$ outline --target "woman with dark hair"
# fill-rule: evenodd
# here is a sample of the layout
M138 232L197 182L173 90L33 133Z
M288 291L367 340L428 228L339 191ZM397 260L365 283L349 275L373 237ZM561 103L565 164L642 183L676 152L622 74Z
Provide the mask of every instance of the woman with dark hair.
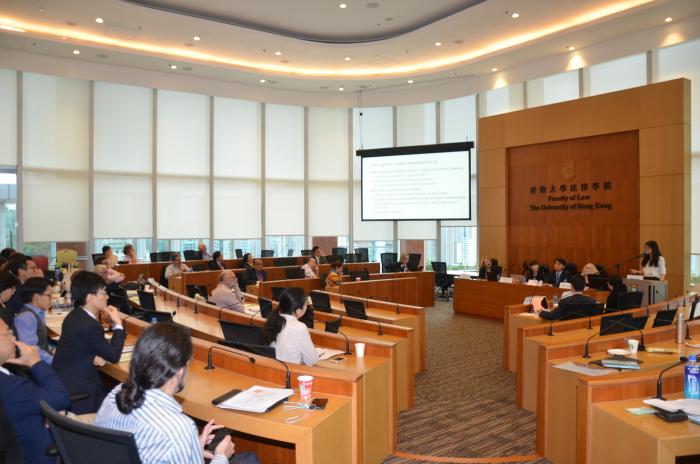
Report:
M131 244L127 244L123 247L124 261L125 261L129 264L136 264L138 263L138 259L134 246Z
M658 243L653 240L645 242L643 257L641 265L641 270L634 269L630 269L630 274L640 275L661 280L665 280L666 270L665 260L660 251Z
M333 288L337 287L342 284L342 266L343 266L342 262L338 260L331 264L330 271L326 278L326 286Z
M13 321L14 317L14 313L8 309L5 305L14 295L18 281L16 277L7 270L0 272L0 317L8 326L12 331L14 326Z
M221 251L214 251L212 255L212 259L209 261L208 265L210 270L227 270L223 262L223 256Z
M620 308L619 301L620 295L627 292L627 286L617 274L613 274L608 277L607 283L610 293L607 298L606 303L605 310L616 310Z
M537 260L530 260L527 264L527 268L525 272L525 276L527 280L531 280L544 281L547 277L544 271L540 266Z
M205 457L215 464L227 464L235 451L230 436L226 436L211 454L202 448L213 440L212 432L221 427L215 425L213 420L206 424L198 437L195 422L182 413L182 408L173 396L183 390L187 373L193 354L193 347L189 329L174 323L158 323L148 327L137 340L132 356L127 381L112 390L98 411L94 424L106 428L128 432L134 435L141 463L203 463ZM257 458L249 453L243 453L234 458L233 463L257 463Z
M298 320L303 317L307 309L307 299L302 288L295 287L286 289L281 293L278 306L268 317L263 328L262 337L263 344L275 347L277 359L298 364L314 365L318 360L318 355L311 339L306 325Z

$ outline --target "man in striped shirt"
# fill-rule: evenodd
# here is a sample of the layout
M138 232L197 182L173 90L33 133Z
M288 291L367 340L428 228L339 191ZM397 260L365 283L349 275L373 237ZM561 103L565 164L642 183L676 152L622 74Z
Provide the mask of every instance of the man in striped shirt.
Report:
M173 323L160 323L151 326L142 333L137 342L131 359L129 376L126 382L116 387L104 401L97 414L94 424L103 427L128 432L134 435L140 458L143 464L168 463L178 464L203 463L205 456L213 464L259 464L257 457L251 453L239 453L234 456L234 446L230 436L226 436L216 447L213 453L203 449L213 438L213 432L221 427L215 425L212 419L198 436L195 422L184 414L174 395L182 390L193 350L189 330Z

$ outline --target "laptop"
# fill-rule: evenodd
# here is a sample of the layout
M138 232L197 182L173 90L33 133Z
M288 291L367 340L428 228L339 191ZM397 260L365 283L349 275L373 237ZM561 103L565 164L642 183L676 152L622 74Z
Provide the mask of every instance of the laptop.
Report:
M618 315L614 315L603 317L601 319L600 334L604 335L608 335L626 332L635 329L628 327L631 323L632 315L630 314L620 314ZM621 322L624 324L616 324L616 322Z
M155 297L154 293L138 290L137 292L139 301L139 305L143 310L156 311Z
M368 318L365 311L365 307L364 303L360 301L348 300L342 300L346 311L347 316L350 317L367 320Z
M262 327L248 324L241 324L229 321L219 320L224 337L228 341L241 343L243 344L258 345L262 345Z
M247 344L235 341L223 340L219 340L217 343L221 345L229 347L243 351L253 354L259 355L271 358L276 358L276 352L274 347L262 345L251 344Z
M152 322L155 318L155 322L172 322L173 318L173 314L169 312L158 311L150 310L145 310L140 318L147 322Z
M307 308L304 314L300 319L299 317L299 321L305 324L309 329L313 329L314 327L314 312L312 308L308 307Z
M316 291L312 291L310 294L314 310L317 310L325 312L332 312L332 309L330 301L330 296L326 293Z
M654 320L653 327L658 327L672 325L673 321L674 321L677 310L677 308L663 311L658 311Z
M279 299L282 293L285 289L285 287L271 287L272 297L273 301L279 301Z

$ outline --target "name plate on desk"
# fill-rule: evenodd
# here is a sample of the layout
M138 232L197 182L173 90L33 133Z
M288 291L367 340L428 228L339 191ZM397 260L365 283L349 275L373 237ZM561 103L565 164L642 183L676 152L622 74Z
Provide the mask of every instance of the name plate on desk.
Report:
M567 282L562 282L559 284L559 288L562 289L570 289L572 288L571 283Z
M502 283L507 283L512 284L513 282L513 278L511 277L500 277L499 282Z
M635 275L629 274L625 277L628 279L633 280L644 280L644 277L641 275Z
M536 279L531 279L527 281L527 285L534 286L539 286L541 285L541 281L535 280Z

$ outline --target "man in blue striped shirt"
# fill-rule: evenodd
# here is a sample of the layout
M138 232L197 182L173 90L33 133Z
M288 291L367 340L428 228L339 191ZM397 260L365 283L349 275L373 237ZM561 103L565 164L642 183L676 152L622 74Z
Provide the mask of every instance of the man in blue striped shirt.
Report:
M193 350L189 329L172 323L159 323L151 326L142 333L137 342L131 359L129 376L126 382L116 387L105 399L97 414L94 424L103 427L128 432L134 435L142 464L170 463L177 464L203 463L205 456L213 464L259 464L257 457L251 453L239 453L234 456L234 446L230 436L226 436L216 447L213 453L204 450L204 446L211 442L214 431L221 427L215 425L213 420L208 423L198 437L195 422L184 414L174 395L182 390Z

